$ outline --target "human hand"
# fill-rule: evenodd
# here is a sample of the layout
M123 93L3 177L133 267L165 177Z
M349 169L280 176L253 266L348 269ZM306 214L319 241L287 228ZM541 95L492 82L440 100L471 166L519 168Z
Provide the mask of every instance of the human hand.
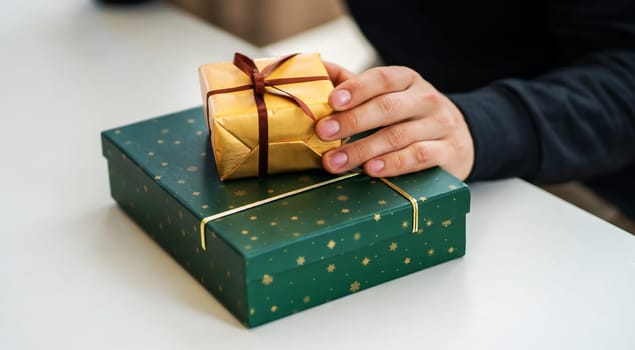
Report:
M362 132L379 128L375 133L327 152L323 157L323 168L332 173L340 173L362 166L368 175L376 177L394 176L418 171L435 166L441 167L461 180L466 179L470 173L474 162L474 147L470 131L460 110L446 97L414 71L406 67L391 66L373 68L356 76L336 64L325 63L330 77L336 86L329 98L329 103L335 111L332 115L321 119L315 127L316 133L321 139L328 141L345 138Z

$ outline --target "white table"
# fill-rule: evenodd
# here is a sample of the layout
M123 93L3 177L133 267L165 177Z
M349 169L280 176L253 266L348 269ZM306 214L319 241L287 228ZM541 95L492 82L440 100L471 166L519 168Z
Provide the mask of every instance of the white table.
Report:
M517 179L473 185L472 211L468 217L468 252L464 258L449 262L250 330L243 328L223 307L123 214L109 197L106 162L101 155L99 131L200 104L196 67L203 62L226 60L234 50L257 56L261 51L162 3L127 9L100 9L89 1L54 1L7 2L0 15L0 97L3 123L0 129L1 188L0 283L0 349L379 349L635 349L635 237Z

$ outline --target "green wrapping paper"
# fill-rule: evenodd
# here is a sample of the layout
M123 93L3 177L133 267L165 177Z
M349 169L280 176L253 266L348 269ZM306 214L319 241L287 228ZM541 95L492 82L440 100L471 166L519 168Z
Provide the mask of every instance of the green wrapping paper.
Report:
M201 107L102 132L103 154L107 158L112 196L125 212L247 327L256 326L460 256L465 255L465 216L469 210L470 192L466 185L439 168L388 179L416 201L418 228L413 231L413 203L381 180L360 175L344 179L268 203L259 205L261 201L337 178L322 171L278 175L260 179L248 179L220 182L209 147L207 126ZM205 230L201 236L201 222L212 216L252 204L251 208L204 223Z

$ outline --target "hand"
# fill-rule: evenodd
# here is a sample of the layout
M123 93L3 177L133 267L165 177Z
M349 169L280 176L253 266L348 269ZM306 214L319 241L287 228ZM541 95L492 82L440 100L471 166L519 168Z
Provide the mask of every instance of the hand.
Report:
M440 166L461 180L466 179L470 173L474 162L474 152L473 141L468 127L460 110L446 97L410 68L393 66L373 68L356 76L336 64L325 63L330 77L336 86L328 100L335 112L319 121L315 128L317 135L327 141L345 138L369 130L380 128L377 132L354 142L343 145L326 153L323 157L323 168L332 173L340 173L362 166L368 175L376 177L394 176L418 171L435 166Z

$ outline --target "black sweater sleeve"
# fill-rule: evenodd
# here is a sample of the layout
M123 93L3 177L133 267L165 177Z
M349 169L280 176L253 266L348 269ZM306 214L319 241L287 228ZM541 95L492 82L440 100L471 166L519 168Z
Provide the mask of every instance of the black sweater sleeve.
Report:
M568 2L560 0L550 3L550 24L553 35L553 48L557 53L558 64L551 70L531 79L502 79L474 91L448 95L462 111L471 130L475 147L475 163L469 180L490 179L517 176L536 182L553 182L574 179L582 179L617 170L635 162L635 3L631 0L583 1Z

